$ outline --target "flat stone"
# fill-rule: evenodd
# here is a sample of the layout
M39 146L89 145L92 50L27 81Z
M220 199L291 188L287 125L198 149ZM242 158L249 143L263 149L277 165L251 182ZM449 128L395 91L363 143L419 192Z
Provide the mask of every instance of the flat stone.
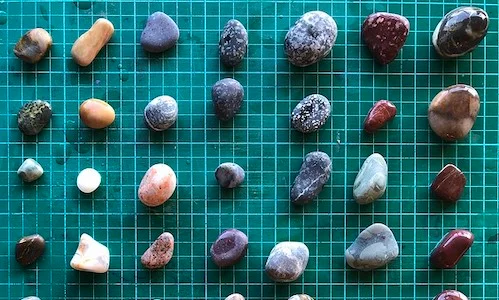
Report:
M242 295L238 293L233 293L235 294L232 294L225 298L225 300L245 300L244 296L242 296Z
M353 189L353 196L358 204L368 204L373 202L382 196L386 189L387 183L388 169L387 164L383 156L378 153L372 153L364 162L354 182Z
M163 131L169 128L176 122L178 115L178 106L176 100L172 97L165 95L154 98L152 101L150 101L144 110L144 119L148 127L156 131Z
M239 64L243 59L246 53L248 44L248 35L246 30L243 24L237 20L233 19L228 21L223 30L219 43L219 52L222 63L229 67L233 67Z
M245 177L245 173L244 169L237 164L231 162L227 162L219 165L215 171L215 176L217 181L221 187L226 188L234 188L238 186L243 182Z
M228 229L221 234L213 244L210 249L211 257L213 261L217 266L222 268L229 267L235 264L241 260L246 254L248 246L248 237L242 232L236 229Z
M275 282L290 282L294 281L300 277L304 271L308 263L309 255L309 250L307 246L300 242L280 242L271 251L265 266L265 270L268 276Z
M45 240L40 234L34 234L24 237L17 242L15 250L16 261L23 266L29 265L33 263L44 253L45 247Z
M291 123L294 128L299 131L303 133L309 133L318 131L326 122L330 116L331 110L330 102L326 97L319 94L313 94L306 97L297 104L292 113L291 118Z
M48 102L40 100L36 100L31 102L27 103L19 110L18 115L18 126L21 131L26 135L35 135L39 133L50 121L52 114L52 110L51 106Z
M304 160L291 188L290 195L290 199L293 204L299 205L303 205L308 203L318 196L326 182L329 180L331 171L332 164L330 158L326 153L319 151L311 152L306 155Z
M38 179L43 175L44 171L41 165L36 161L34 159L28 158L21 165L17 171L18 176L25 182L32 182Z
M109 268L110 258L110 254L108 248L95 240L87 234L83 233L80 238L79 244L75 254L70 262L70 266L74 269L80 271L90 272L97 273L106 273Z
M77 177L77 186L80 191L84 193L91 193L93 192L100 186L101 182L101 176L99 172L92 168L87 168L83 170L82 170Z
M462 293L456 290L445 290L433 298L433 300L468 300L468 297Z
M310 296L306 294L297 294L292 296L291 297L287 299L290 300L313 300L315 299Z
M141 35L140 43L146 52L157 53L163 52L175 46L179 38L179 28L173 19L169 16L162 12L158 11L149 16L145 27Z
M458 201L463 191L466 184L466 178L462 171L452 164L447 164L437 175L434 180L431 186L431 189L433 193L437 198L447 202L454 202Z
M168 232L163 232L144 253L141 258L141 262L143 266L149 269L154 269L161 268L168 264L172 257L174 249L174 238L172 234Z
M177 181L175 173L168 165L159 163L150 167L144 176L140 184L138 191L138 197L144 205L151 207L155 207L160 205L167 201L171 197L175 190Z
M230 78L225 78L215 83L215 84L212 88L212 99L215 111L216 116L222 121L227 121L233 118L241 108L244 96L244 90L241 84L237 80Z
M474 235L469 231L461 229L457 229L449 232L445 235L433 250L430 255L430 261L431 265L435 268L442 269L449 269L454 267L464 255L472 245L474 241Z
M14 50L14 54L19 58L24 61L28 63L34 64L40 61L48 52L52 45L52 38L50 34L44 29L40 28L36 28L26 32L16 44Z
M364 121L364 130L369 133L373 133L382 127L388 122L394 118L397 112L396 106L391 102L387 100L380 100L374 104L374 105L369 111Z

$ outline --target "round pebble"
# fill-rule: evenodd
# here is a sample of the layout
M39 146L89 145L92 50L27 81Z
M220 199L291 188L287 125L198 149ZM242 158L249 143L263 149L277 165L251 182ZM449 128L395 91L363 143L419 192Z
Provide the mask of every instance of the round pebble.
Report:
M92 98L85 101L80 105L79 112L80 117L83 123L87 126L94 129L101 129L107 127L113 123L115 119L115 112L111 105L106 102L99 99Z
M17 43L14 49L14 53L17 57L26 62L34 64L40 61L48 52L52 45L52 38L50 34L44 29L40 28L35 28L25 33Z
M226 188L234 188L238 186L243 182L245 177L245 173L244 169L235 163L227 162L219 165L215 171L215 176L217 181L221 187Z
M222 121L227 121L233 118L240 109L241 108L244 96L244 90L241 84L237 80L230 78L225 78L215 83L215 84L212 88L212 99L216 116Z
M18 241L16 245L15 252L16 261L23 266L29 265L33 263L43 254L45 247L45 240L40 234L35 234L24 237Z
M248 237L242 232L236 229L230 229L223 232L217 239L213 244L210 249L211 258L215 264L219 267L223 268L231 266L235 264L241 260L246 254L248 245Z
M245 300L244 296L242 296L242 295L238 293L233 293L235 294L232 294L225 298L225 300Z
M309 255L309 250L307 246L300 242L280 242L272 250L268 258L265 266L265 270L268 276L275 282L291 282L299 278L304 271L308 263Z
M172 234L168 232L163 232L154 242L144 253L141 258L141 262L143 266L149 269L155 269L163 267L168 264L172 257L174 249L174 238Z
M92 168L86 168L80 172L77 178L77 185L79 190L84 193L91 193L93 192L100 186L101 182L101 176L98 171Z
M179 38L179 29L174 20L163 12L158 11L149 16L145 27L141 35L140 42L145 51L153 53L159 53L167 50L175 46Z
M151 207L155 207L160 205L167 201L171 197L175 190L176 186L176 176L173 170L168 165L159 163L150 167L144 176L140 184L138 191L138 197L144 205Z
M36 100L31 102L27 103L19 110L18 115L18 126L21 131L26 135L35 135L39 133L50 121L52 114L52 110L51 106L48 102L40 100Z
M169 128L176 122L178 114L178 108L177 103L173 97L167 96L159 96L150 101L144 110L144 118L146 123L148 127L156 131L163 131Z
M358 204L368 204L373 202L384 194L387 185L388 169L387 164L383 156L378 153L374 153L366 159L360 169L358 174L355 179L353 187L353 194L354 198Z
M43 168L42 167L38 162L33 159L29 158L24 161L17 171L18 176L25 182L32 182L36 180L42 176L44 172Z
M306 97L297 104L292 113L291 118L291 123L294 128L299 131L303 133L309 133L318 131L326 122L330 115L331 110L329 101L326 97L319 94L313 94Z
M219 52L222 63L229 67L233 67L239 64L243 59L246 53L248 44L248 35L246 30L242 23L237 20L233 19L228 21L223 30L219 43Z
M304 205L311 202L314 198L318 196L326 182L329 180L332 166L330 158L326 153L319 151L311 152L306 155L298 174L295 179L291 188L290 197L291 202L296 205Z

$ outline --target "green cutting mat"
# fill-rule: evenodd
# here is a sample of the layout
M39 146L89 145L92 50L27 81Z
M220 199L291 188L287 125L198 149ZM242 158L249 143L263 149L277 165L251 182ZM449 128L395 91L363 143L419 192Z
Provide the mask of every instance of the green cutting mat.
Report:
M429 299L445 288L457 288L473 299L499 299L498 234L499 230L498 185L498 3L473 2L487 11L492 19L487 37L473 53L457 60L439 60L431 46L431 33L444 13L465 2L391 1L208 1L92 2L91 3L14 1L0 1L0 299L16 299L33 294L45 299L221 299L236 291L251 299L286 299L292 294L305 292L319 299ZM474 85L482 98L482 107L470 136L456 143L443 143L428 127L426 112L432 97L444 87L460 82ZM283 39L290 26L303 12L318 9L331 13L339 26L339 35L331 55L318 64L302 69L292 67L283 55ZM385 68L375 64L360 39L360 26L365 16L377 10L402 14L411 21L409 37L398 59ZM345 266L343 253L360 231L374 222L384 222L392 228L401 248L401 255L385 269L362 273ZM334 162L331 180L315 202L301 209L289 206L289 188L305 154L318 149L327 152ZM269 251L278 242L287 240L304 241L312 253L305 274L293 284L274 284L262 271ZM384 197L371 205L359 207L352 199L352 184L363 160L375 151L385 155L389 168L389 186ZM136 195L139 182L149 166L160 161L171 165L178 175L178 188L171 200L159 208L149 209L139 202ZM176 19L182 33L177 47L161 56L145 54L138 41L148 15L160 9ZM474 233L477 241L455 269L442 271L428 267L428 254L444 233L453 228L467 228ZM71 43L99 17L107 17L116 27L115 35L89 68L78 68L70 57ZM318 92L332 100L332 118L317 134L304 135L290 129L289 114L298 101L307 95ZM218 37L227 19L236 17L248 28L250 45L246 59L236 70L221 68L217 52ZM209 247L221 231L232 226L247 233L250 243L247 257L235 267L221 271L209 260ZM245 101L240 113L231 122L219 124L212 110L210 88L220 77L235 77L245 88ZM76 272L68 264L84 231L111 249L110 272L100 275ZM445 163L455 163L469 178L463 197L456 205L446 206L428 196L428 186ZM12 48L24 32L35 27L45 27L52 35L55 43L49 56L34 67L23 63L12 54ZM36 137L23 137L17 127L15 115L23 103L35 99L49 100L55 112L50 126ZM163 133L150 132L143 123L142 112L148 101L164 93L178 99L179 117L175 127ZM91 97L107 100L117 111L116 121L109 129L96 131L84 127L78 119L78 104ZM174 259L163 269L151 272L141 267L140 256L162 231L170 231L176 238ZM390 99L400 111L393 122L373 136L363 133L360 126L369 108L379 99ZM20 237L37 232L49 242L45 254L35 265L22 269L14 259L15 243ZM224 161L235 161L247 170L245 185L233 191L221 191L214 179L214 169ZM89 197L78 192L75 182L79 169L94 167L103 175L103 185ZM23 184L16 174L17 167L29 156L39 161L47 173L34 184Z

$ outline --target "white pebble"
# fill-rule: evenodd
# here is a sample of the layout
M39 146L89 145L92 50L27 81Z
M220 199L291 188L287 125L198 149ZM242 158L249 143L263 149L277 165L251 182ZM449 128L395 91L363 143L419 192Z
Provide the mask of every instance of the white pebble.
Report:
M77 178L77 185L80 191L84 193L91 193L95 191L100 185L101 181L101 176L95 169L91 168L87 168L87 169L82 170L79 174Z

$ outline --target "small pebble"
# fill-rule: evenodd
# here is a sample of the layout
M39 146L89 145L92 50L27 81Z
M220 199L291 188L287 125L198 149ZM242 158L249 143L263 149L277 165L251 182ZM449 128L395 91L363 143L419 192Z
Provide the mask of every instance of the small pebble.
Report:
M450 58L462 56L474 50L483 39L487 32L490 20L486 12L480 8L472 7L458 7L446 14L436 27L432 36L432 43L437 53L444 58Z
M460 229L456 229L449 232L444 236L431 253L430 258L431 265L435 268L442 269L449 269L454 267L464 255L472 245L474 241L474 235L469 231Z
M79 112L80 117L83 123L90 128L97 129L101 129L107 127L113 123L115 119L115 112L111 105L106 102L99 99L92 98L85 101L80 105Z
M246 30L242 23L237 20L233 19L228 21L223 30L219 43L219 52L222 63L229 67L233 67L239 64L243 59L246 53L248 44L248 35Z
M241 108L244 96L244 90L241 84L237 80L230 78L225 78L215 83L215 84L212 88L212 99L216 116L222 121L227 121L233 118L240 109Z
M102 48L106 45L111 38L114 32L114 27L112 23L108 20L104 18L99 18L92 26L89 30L81 35L74 43L71 52L74 61L79 65L83 67L90 65Z
M460 292L456 290L445 290L433 298L433 300L468 300L467 296Z
M28 63L34 64L40 61L48 52L52 45L52 38L50 34L45 30L41 28L37 28L27 31L16 44L14 50L14 54L19 58Z
M33 159L30 158L25 160L19 168L17 172L18 176L25 182L32 182L36 180L42 176L44 172L43 168L42 167L38 162Z
M52 110L51 106L48 102L40 100L36 100L31 102L27 103L19 110L18 115L18 126L21 131L26 135L35 135L39 133L50 121L52 114Z
M292 296L291 297L287 299L290 300L313 300L315 299L310 296L306 294L297 294Z
M146 52L157 53L163 52L175 46L179 38L179 29L174 20L163 12L158 11L149 16L145 27L141 35L140 43Z
M473 87L463 84L458 84L449 87L438 93L433 99L428 110L428 115L429 125L435 133L445 141L454 141L466 137L473 126L480 108L480 99L478 93Z
M163 232L144 253L141 258L141 262L143 266L149 269L154 269L161 268L168 264L172 257L174 249L174 238L172 234L168 232Z
M39 300L41 299L35 296L29 296L21 299L22 300Z
M79 190L84 193L91 193L93 192L100 186L101 182L101 176L98 171L92 168L86 168L80 172L77 178L77 185Z
M167 201L171 197L175 190L177 180L174 171L166 164L159 163L151 166L145 174L140 184L138 191L138 197L144 205L151 207L155 207L160 205Z
M221 268L229 267L235 264L241 260L246 254L248 246L248 237L242 232L236 229L228 229L223 232L212 245L210 249L211 258L216 265Z
M466 182L466 178L461 170L452 164L447 164L437 175L434 180L431 186L431 189L433 193L437 198L447 202L454 202L458 201L464 189Z
M312 201L322 190L325 183L329 180L331 171L332 164L330 158L326 153L318 151L311 152L306 155L298 174L295 179L290 192L290 199L293 204L300 205L304 205Z
M364 130L369 133L373 133L382 127L388 122L394 118L397 112L396 106L391 102L387 100L380 100L374 104L374 105L369 111L364 121Z
M354 182L353 189L353 194L354 198L358 204L367 204L371 203L382 196L386 190L388 171L387 164L383 156L378 153L372 153L364 162Z
M44 253L45 245L45 240L40 234L35 234L24 237L18 241L16 245L15 252L16 261L23 266L29 265L33 263Z
M215 176L218 183L221 187L226 188L234 188L238 186L243 182L245 177L245 173L244 169L235 163L227 162L219 165L215 171Z
M175 99L169 96L164 95L155 98L151 101L147 105L144 110L144 118L147 126L155 131L163 131L169 128L176 122L178 114L178 107L177 103Z
M352 244L345 252L346 261L350 267L363 271L368 271L379 268L384 266L396 258L399 254L399 246L390 228L381 223L375 223L361 232Z
M319 94L313 94L306 97L297 104L292 113L291 117L291 121L292 127L299 131L303 133L309 133L318 131L326 122L330 116L331 110L330 102L326 97Z
M232 294L225 298L225 300L245 300L244 296L242 296L242 295L238 293L233 293L235 294Z
M77 249L73 257L70 262L70 266L74 269L80 271L90 272L97 273L105 273L108 271L110 262L110 254L108 248L95 240L92 237L85 233L83 233L80 238L80 241Z
M300 242L281 242L274 247L270 253L265 266L265 270L268 276L275 282L291 282L299 278L303 273L308 263L309 255L309 250L307 246Z
M316 63L329 54L335 42L338 33L337 24L331 16L322 11L311 11L304 14L289 30L285 38L285 52L290 62L294 65L300 67L305 67Z

